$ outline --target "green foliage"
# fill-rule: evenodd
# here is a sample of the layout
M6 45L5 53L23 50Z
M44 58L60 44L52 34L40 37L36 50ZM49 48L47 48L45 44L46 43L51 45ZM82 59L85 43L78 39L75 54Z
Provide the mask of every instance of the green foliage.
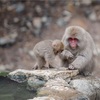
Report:
M9 72L5 71L7 72L0 72L0 76L6 77L7 76Z

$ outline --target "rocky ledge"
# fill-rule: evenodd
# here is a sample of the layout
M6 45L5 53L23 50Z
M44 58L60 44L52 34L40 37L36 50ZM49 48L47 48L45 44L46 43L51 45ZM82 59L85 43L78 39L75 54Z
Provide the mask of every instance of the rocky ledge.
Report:
M96 78L92 76L87 77L83 77L78 75L78 70L68 70L64 69L59 71L59 70L52 69L44 70L31 70L33 71L19 69L9 73L8 77L10 78L10 79L20 83L27 82L27 89L32 90L36 90L37 92L37 97L35 97L32 99L27 99L30 100L100 100L100 95L99 97L100 91L100 79Z

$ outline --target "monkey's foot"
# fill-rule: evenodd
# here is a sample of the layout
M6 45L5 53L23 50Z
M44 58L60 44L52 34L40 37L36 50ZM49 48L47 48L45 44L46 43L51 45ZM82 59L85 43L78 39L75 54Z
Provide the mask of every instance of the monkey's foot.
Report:
M69 65L68 69L70 70L74 70L75 69L73 65Z

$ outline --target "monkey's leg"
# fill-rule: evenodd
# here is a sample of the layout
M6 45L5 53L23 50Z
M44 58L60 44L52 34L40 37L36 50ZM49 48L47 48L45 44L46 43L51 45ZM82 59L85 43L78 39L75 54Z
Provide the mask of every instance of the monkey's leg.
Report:
M44 68L45 62L45 61L42 57L38 56L36 56L36 63L34 67L34 69L42 69L43 66Z
M49 69L50 67L49 62L46 62L45 67Z
M45 55L45 57L46 62L47 62L50 64L48 65L54 68L60 69L61 68L61 64L57 61L56 56L52 54L50 54L52 55L49 54Z
M36 62L33 68L34 70L39 68L38 67L38 66L37 62Z

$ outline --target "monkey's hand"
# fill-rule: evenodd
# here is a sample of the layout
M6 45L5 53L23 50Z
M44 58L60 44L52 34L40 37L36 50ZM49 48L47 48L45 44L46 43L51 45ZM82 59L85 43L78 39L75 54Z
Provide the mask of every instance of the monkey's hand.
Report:
M75 69L73 65L71 63L68 68L70 70L74 70Z
M66 50L64 50L63 52L62 50L61 57L61 58L66 59L68 60L73 59L74 56L73 55L70 51Z
M37 62L32 69L37 70L35 69L39 69L38 68Z

